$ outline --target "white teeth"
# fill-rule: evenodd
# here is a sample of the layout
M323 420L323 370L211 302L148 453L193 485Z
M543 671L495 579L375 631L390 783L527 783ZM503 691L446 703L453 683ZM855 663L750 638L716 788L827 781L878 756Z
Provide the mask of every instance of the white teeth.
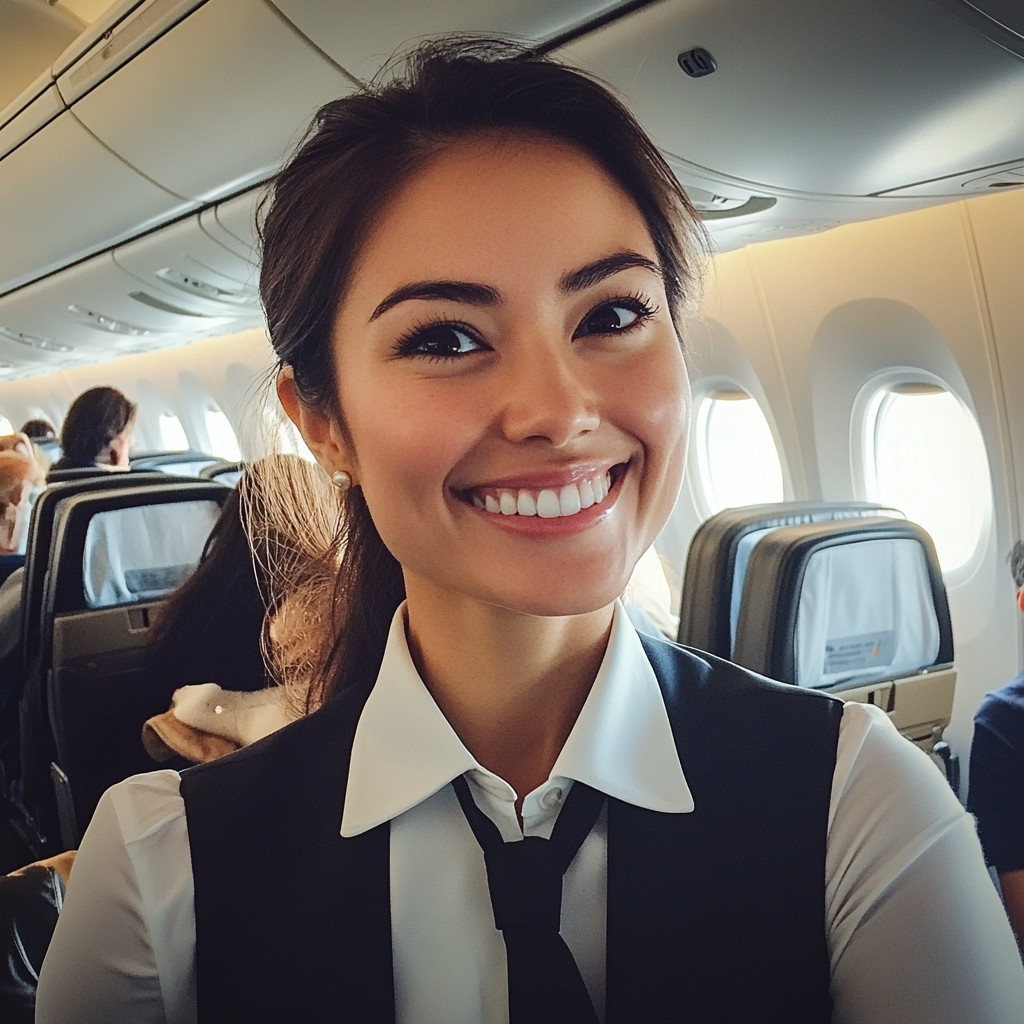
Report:
M596 499L593 486L589 480L583 480L579 486L579 497L581 509L586 509L595 503Z
M545 518L567 517L600 503L606 498L611 488L611 478L610 471L590 479L585 479L576 484L570 484L558 489L543 489L537 495L526 489L520 489L516 492L502 489L497 495L473 493L471 499L474 505L492 514L530 516Z
M525 489L521 489L518 494L517 505L518 514L525 516L533 516L537 514L537 504L532 494Z
M538 517L547 518L555 518L561 515L559 499L553 490L545 489L539 493L536 504Z
M576 485L571 484L563 487L560 492L559 496L560 516L569 516L574 515L581 510L581 500L579 491Z

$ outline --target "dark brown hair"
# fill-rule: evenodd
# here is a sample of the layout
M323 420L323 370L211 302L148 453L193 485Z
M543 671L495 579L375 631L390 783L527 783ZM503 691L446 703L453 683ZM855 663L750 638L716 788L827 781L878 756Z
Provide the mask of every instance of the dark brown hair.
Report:
M694 211L663 157L628 110L597 79L512 43L496 40L451 37L422 44L403 59L392 63L372 85L322 107L295 154L277 177L266 201L261 233L263 253L260 287L271 341L281 364L292 368L300 401L335 417L344 432L345 426L337 395L330 331L362 246L388 199L431 155L454 141L481 134L530 134L572 145L593 159L632 198L646 222L659 260L672 317L678 332L681 313L695 280L698 230ZM379 669L392 616L405 594L401 568L380 539L360 489L352 488L343 502L340 572L336 576L332 652L324 660L324 677L310 693L310 708L352 684L371 686Z
M98 386L83 392L72 403L64 420L61 433L62 463L75 464L87 464L110 460L110 445L134 420L137 408L120 390L107 386Z

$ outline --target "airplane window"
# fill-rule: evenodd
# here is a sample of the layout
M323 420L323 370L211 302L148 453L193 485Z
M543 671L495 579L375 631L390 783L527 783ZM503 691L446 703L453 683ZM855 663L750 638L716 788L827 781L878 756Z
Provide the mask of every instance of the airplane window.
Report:
M783 474L778 449L766 418L757 401L744 391L737 389L716 389L702 398L698 407L695 443L697 465L703 494L711 515L726 508L784 500Z
M5 416L0 415L0 436L6 436L14 433L14 427L10 420Z
M171 412L163 412L159 418L159 429L163 447L169 451L182 451L189 449L189 442L183 426L179 418Z
M205 423L209 440L209 452L227 461L235 462L241 459L240 447L234 430L226 415L219 408L211 407L205 412Z
M974 555L991 512L992 495L985 444L974 417L954 395L937 384L910 382L887 386L872 401L866 423L865 481L869 498L902 510L910 520L918 523L932 535L941 566L945 572L962 566Z

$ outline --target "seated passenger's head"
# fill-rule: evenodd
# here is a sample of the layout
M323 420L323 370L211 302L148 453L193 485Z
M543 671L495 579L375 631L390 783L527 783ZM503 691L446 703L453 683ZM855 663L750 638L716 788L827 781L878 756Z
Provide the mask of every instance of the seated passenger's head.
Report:
M1017 591L1017 598L1019 606L1024 613L1024 542L1016 541L1008 558L1010 569Z
M42 470L33 460L18 450L0 450L0 555L23 553L27 539L31 506L30 499L33 487L41 483L43 478Z
M111 469L127 469L137 406L115 387L100 386L89 389L76 398L69 409L64 421L61 434L61 444L64 460L70 464L94 464Z
M419 48L400 76L325 106L294 157L277 178L263 228L262 292L270 336L281 363L278 395L321 465L344 489L344 604L360 622L347 642L367 644L338 658L365 675L383 648L392 612L405 594L428 605L481 601L515 615L568 616L604 610L623 591L635 565L664 525L676 499L684 467L689 397L679 326L696 279L696 216L670 168L633 117L606 88L584 74L503 42L449 40Z
M35 442L56 440L56 430L53 425L46 420L41 418L27 420L19 431Z

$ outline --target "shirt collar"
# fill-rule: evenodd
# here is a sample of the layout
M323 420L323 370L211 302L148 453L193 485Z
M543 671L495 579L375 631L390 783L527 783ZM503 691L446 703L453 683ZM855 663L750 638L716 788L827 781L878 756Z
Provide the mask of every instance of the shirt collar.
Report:
M637 806L665 813L689 813L695 806L681 766L658 681L638 637L620 602L616 603L608 646L594 684L550 775L581 781L608 795ZM404 603L395 614L378 678L363 709L354 736L341 830L343 837L354 837L416 806L466 770L483 770L456 734L418 675L407 646Z

